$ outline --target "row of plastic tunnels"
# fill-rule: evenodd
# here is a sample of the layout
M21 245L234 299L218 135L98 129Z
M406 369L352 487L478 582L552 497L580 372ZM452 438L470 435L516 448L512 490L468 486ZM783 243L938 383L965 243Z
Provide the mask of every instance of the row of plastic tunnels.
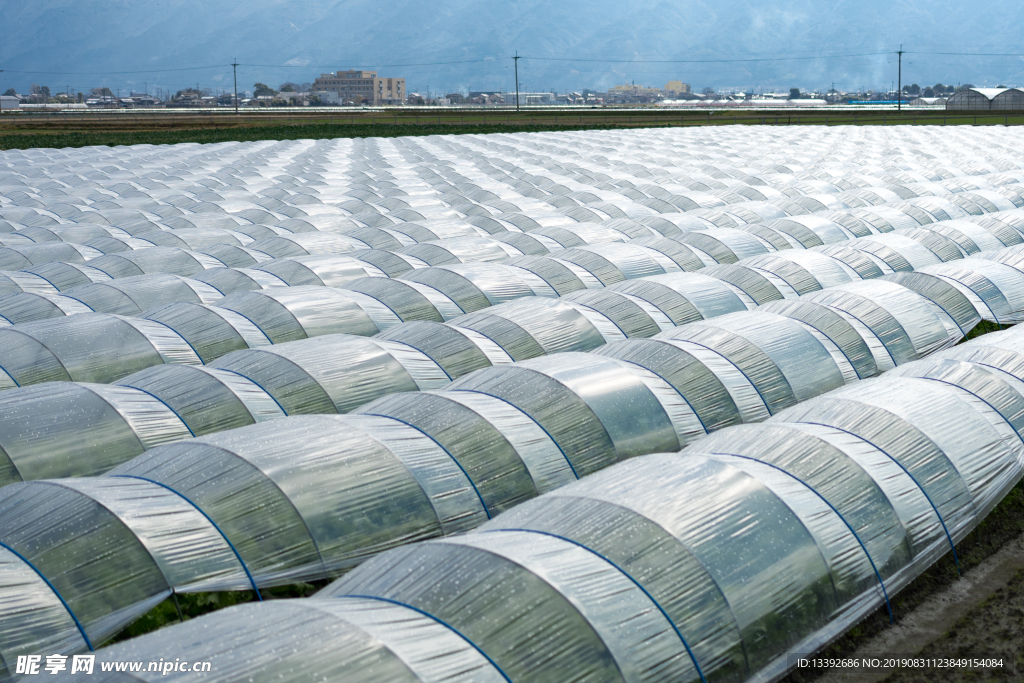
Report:
M127 658L215 658L215 678L395 680L768 680L786 672L786 652L812 652L880 605L964 537L1019 478L1023 467L1021 358L1014 333L991 334L950 349L980 322L1015 324L1024 311L1021 214L1009 211L949 222L773 251L749 232L723 229L566 249L547 256L411 268L393 277L352 255L315 255L265 261L258 269L207 269L208 278L303 277L294 285L219 290L208 282L158 273L79 285L57 293L24 291L0 298L0 313L15 324L0 330L0 366L11 381L0 399L0 616L0 655L9 672L19 653L90 651L175 593L254 590L337 577L317 598L243 605L103 651ZM738 258L754 242L764 252Z

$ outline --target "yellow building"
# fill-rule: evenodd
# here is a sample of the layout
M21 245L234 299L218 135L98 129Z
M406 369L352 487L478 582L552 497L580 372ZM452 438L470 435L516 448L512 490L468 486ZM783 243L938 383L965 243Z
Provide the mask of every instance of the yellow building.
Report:
M356 104L367 103L372 105L395 104L402 103L406 97L405 78L384 78L376 76L378 72L350 70L324 74L315 80L312 89L314 91L331 91L339 93L339 100L343 103L351 102Z
M658 97L662 92L657 88L642 86L631 84L613 86L609 91L609 94L614 95L637 97L645 96L648 97Z
M666 93L683 94L688 94L691 92L690 85L677 80L672 80L667 83L664 89Z

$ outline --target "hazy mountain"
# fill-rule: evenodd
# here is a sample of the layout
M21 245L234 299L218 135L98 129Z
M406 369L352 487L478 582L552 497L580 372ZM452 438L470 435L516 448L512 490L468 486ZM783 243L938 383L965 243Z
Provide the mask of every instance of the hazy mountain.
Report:
M410 90L514 88L512 54L520 52L520 88L530 90L600 88L627 81L660 85L675 77L694 86L776 88L828 86L834 80L838 87L883 86L896 79L895 55L820 58L824 56L892 52L904 44L904 83L1024 84L1024 57L970 57L921 54L925 52L1018 52L1024 4L1002 0L783 0L773 3L744 0L608 0L557 2L537 0L456 0L371 2L366 0L80 0L7 1L0 4L0 89L14 85L23 92L31 82L49 85L52 91L83 91L93 86L178 88L197 83L205 87L231 88L231 67L143 74L112 73L226 64L239 59L239 89L251 89L254 82L310 81L321 72L354 66L380 66L381 75L406 76ZM693 63L652 63L633 60L687 60ZM754 59L727 63L707 61L724 59Z

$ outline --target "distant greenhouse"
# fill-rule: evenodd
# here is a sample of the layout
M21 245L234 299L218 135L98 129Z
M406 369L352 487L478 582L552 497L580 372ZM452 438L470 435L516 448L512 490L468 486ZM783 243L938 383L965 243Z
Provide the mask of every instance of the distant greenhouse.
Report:
M1017 88L971 88L957 92L946 100L946 110L974 110L1024 111L1024 90Z

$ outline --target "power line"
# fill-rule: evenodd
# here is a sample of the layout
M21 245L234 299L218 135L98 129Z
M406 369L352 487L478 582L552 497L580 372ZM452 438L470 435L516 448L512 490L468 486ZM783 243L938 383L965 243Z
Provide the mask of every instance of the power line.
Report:
M687 60L662 59L656 60L634 59L600 59L533 57L525 55L520 58L541 61L578 62L619 63L627 64L640 63L670 63L675 64L698 63L727 63L750 62L787 61L802 61L807 60L888 55L892 52L876 52L872 53L832 55L820 55L800 57L769 57L747 58L713 59Z
M356 66L350 66L349 69L382 68L389 68L446 65L492 62L498 62L493 58L484 58L486 59L423 63L401 64L380 64ZM272 65L250 64L238 64L241 66L264 68L291 68L314 69L328 69L336 67L338 65Z
M935 55L968 56L995 56L1018 57L1024 57L1024 54L1014 53L986 53L964 52L915 52L905 51L904 54Z
M27 71L7 70L8 73L13 73L33 75L84 75L88 76L105 75L118 75L137 74L160 73L190 71L229 67L232 64L219 64L215 65L151 70L127 71L111 71L77 72L41 71Z

